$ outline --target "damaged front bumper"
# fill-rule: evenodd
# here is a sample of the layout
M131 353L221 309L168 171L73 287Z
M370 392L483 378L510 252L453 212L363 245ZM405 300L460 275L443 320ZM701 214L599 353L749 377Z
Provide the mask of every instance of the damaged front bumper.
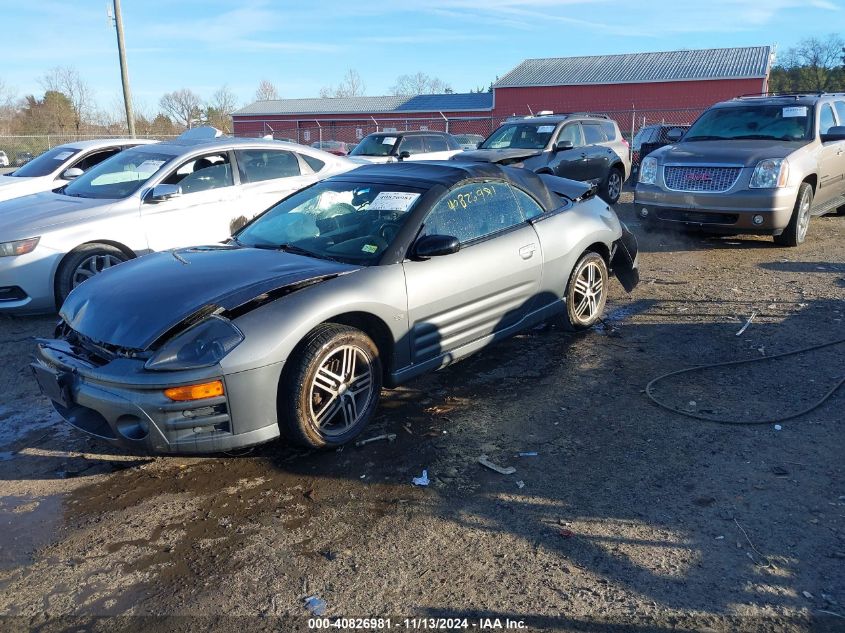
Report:
M268 408L260 405L267 397L258 391L278 382L282 363L224 376L219 366L200 369L169 372L151 372L144 369L143 360L119 357L99 367L83 357L63 339L40 340L31 368L42 393L50 399L57 412L75 428L109 442L129 448L136 452L190 454L214 453L252 446L275 439L279 434L275 406ZM173 401L163 394L167 388L205 383L216 380L224 381L224 395L189 401Z
M638 245L635 237L629 230L625 224L620 222L622 230L622 236L613 243L610 265L613 273L627 292L631 292L638 285L640 277L638 267Z

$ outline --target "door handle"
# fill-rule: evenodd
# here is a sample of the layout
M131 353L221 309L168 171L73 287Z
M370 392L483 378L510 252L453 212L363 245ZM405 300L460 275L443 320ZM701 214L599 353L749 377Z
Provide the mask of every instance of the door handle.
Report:
M524 246L519 249L519 254L521 258L525 260L530 259L533 255L536 249L536 245L534 243Z

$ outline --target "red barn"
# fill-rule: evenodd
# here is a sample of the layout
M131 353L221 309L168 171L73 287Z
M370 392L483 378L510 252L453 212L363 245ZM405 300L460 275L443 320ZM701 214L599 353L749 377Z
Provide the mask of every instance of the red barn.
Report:
M276 138L286 138L307 144L322 140L334 140L356 142L371 132L425 129L447 131L455 134L474 133L485 135L490 132L493 100L492 93L473 93L461 94L444 94L405 96L373 96L268 100L256 102L234 113L233 118L234 134L240 136L258 136L271 134Z
M270 135L308 144L321 140L355 142L370 132L424 129L448 131L454 134L488 134L508 116L532 114L540 111L605 113L615 119L626 134L650 122L689 123L704 109L716 102L740 95L765 93L773 54L769 46L690 50L612 55L532 59L525 60L496 82L491 93L446 94L430 95L286 99L255 102L233 114L234 133L241 136Z
M767 46L690 50L596 56L531 59L523 61L494 84L494 115L499 117L548 110L559 112L589 111L614 115L624 130L631 125L633 116L639 125L643 117L650 122L662 119L677 123L688 123L703 109L717 102L745 94L759 94L766 91L772 56L771 48Z

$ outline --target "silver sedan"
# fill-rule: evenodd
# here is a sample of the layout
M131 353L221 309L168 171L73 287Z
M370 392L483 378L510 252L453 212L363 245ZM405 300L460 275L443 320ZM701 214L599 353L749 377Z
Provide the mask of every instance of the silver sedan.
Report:
M212 453L266 442L283 434L291 441L311 447L335 447L355 438L375 413L382 385L393 386L442 367L552 316L573 330L590 328L601 317L613 273L629 292L638 282L636 242L612 210L584 184L499 165L450 163L373 164L326 180L282 200L237 233L230 243L155 254L108 271L73 290L62 308L58 337L40 343L33 371L42 390L68 422L85 432L146 452Z
M120 263L147 253L195 244L219 242L229 238L235 230L283 196L326 177L356 167L352 162L319 150L271 140L216 137L198 127L183 137L168 142L133 147L108 158L60 189L0 202L0 313L45 312L55 310L73 288L97 274Z

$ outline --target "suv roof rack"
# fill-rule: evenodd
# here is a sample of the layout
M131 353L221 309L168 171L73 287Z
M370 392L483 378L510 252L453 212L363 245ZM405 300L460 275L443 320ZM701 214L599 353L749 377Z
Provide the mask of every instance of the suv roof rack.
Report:
M565 116L577 116L607 119L611 118L608 115L588 112L571 112L569 113L565 113Z
M734 99L762 99L783 97L787 98L791 97L797 99L803 97L843 96L845 96L845 93L839 92L807 91L799 91L795 92L777 92L755 93L739 95Z

